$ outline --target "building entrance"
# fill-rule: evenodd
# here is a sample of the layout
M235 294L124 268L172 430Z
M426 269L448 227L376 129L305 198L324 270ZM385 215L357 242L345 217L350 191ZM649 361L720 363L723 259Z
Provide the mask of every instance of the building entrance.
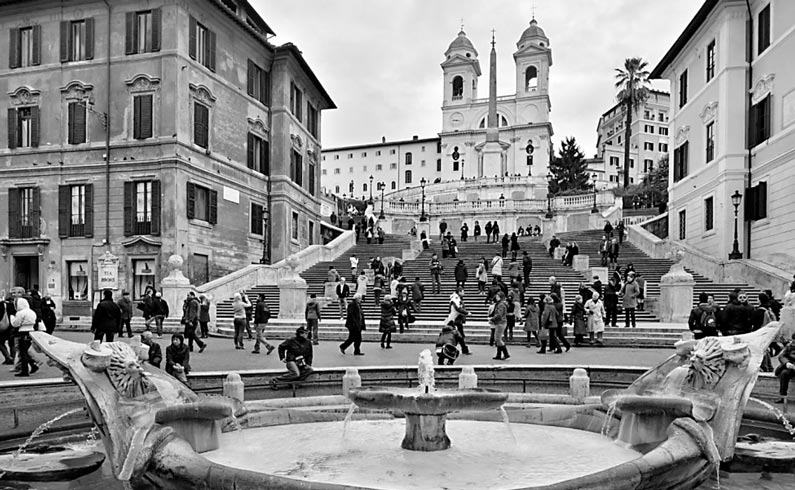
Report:
M11 285L22 287L27 291L33 288L33 284L39 284L39 256L14 256L14 284Z

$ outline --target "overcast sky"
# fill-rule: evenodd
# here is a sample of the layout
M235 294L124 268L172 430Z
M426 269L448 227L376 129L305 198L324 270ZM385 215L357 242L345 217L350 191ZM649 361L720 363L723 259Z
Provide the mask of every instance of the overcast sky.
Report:
M466 33L478 51L482 69L480 97L487 97L491 30L496 29L498 95L515 94L513 53L523 30L529 25L534 3L536 19L549 37L553 60L550 77L551 117L556 147L561 139L574 135L588 157L595 153L597 118L615 103L614 71L627 57L642 56L652 69L678 37L703 2L697 0L399 0L249 0L276 33L273 44L296 43L338 108L322 112L322 144L324 148L379 142L383 135L389 140L409 139L414 135L433 138L441 130L442 74L440 64L449 45L463 25ZM668 90L666 84L654 86Z

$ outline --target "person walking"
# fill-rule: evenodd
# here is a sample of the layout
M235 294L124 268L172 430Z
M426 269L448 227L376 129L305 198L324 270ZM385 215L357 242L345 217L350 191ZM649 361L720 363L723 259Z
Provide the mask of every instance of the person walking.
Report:
M550 295L546 295L543 300L544 304L541 319L541 328L547 331L547 335L543 336L549 338L549 348L550 352L561 353L563 352L557 342L557 336L556 331L559 325L559 319L558 312ZM547 350L547 342L541 338L541 346L537 353L545 354Z
M603 229L605 236L608 240L612 238L613 231L613 227L609 220L605 222L605 225Z
M514 330L516 323L516 313L519 309L515 301L516 297L513 292L508 292L506 299L506 321L505 340L513 342Z
M398 294L396 298L395 303L397 313L399 329L399 333L403 334L404 330L408 330L410 324L414 322L414 315L413 317L414 307L411 297L407 289L403 288Z
M265 294L261 293L258 296L257 302L254 308L254 319L255 341L254 347L252 353L256 354L260 354L260 344L264 345L266 349L266 354L270 354L276 348L266 340L265 331L268 322L271 316L271 312L265 300Z
M492 226L492 230L493 242L496 243L499 238L500 230L498 222L497 223L496 219Z
M457 250L457 243L454 237L448 232L447 238L448 242L448 256L452 258L456 258Z
M366 328L364 315L361 306L361 297L354 296L347 310L345 326L348 331L348 336L344 342L339 345L340 352L344 355L346 350L350 345L354 345L354 355L361 356L365 354L361 351L362 338L361 333Z
M502 292L498 292L495 298L495 302L489 313L489 323L494 327L494 339L497 350L494 360L506 360L510 358L510 355L505 344L504 339L505 330L507 326L507 305L505 301L505 296Z
M380 342L381 349L391 349L391 342L392 334L396 329L394 317L396 313L396 309L394 304L392 295L386 295L381 305L381 315L379 327L379 330L382 334Z
M459 340L462 347L463 354L467 355L471 354L465 340L466 336L464 326L469 313L464 304L464 288L459 286L450 298L450 311L445 321L446 325L454 327L459 335L460 335Z
M440 238L441 241L446 235L447 225L446 220L442 219L439 224Z
M477 242L478 238L481 234L481 227L478 220L476 220L474 224L473 233L474 241Z
M510 248L512 256L512 259L516 259L519 251L521 248L518 239L517 235L514 231L511 236L510 241Z
M512 258L508 265L508 274L509 282L512 283L515 281L517 281L520 275L519 264L516 259L517 258Z
M356 285L356 290L354 295L358 295L362 297L362 302L364 302L366 298L367 286L368 281L364 270L362 270L357 278Z
M440 277L444 267L443 266L436 253L433 253L431 259L429 263L429 267L432 281L432 291L436 294L441 292L441 286Z
M570 317L573 324L573 331L575 339L574 344L575 347L580 347L583 343L585 336L588 332L586 321L586 314L583 300L583 296L579 294L575 296L575 300L571 310Z
M374 305L380 305L383 288L385 280L384 275L380 271L376 271L374 275L373 283L373 287Z
M460 230L461 233L460 236L462 242L466 242L468 237L469 228L466 222L464 222L461 227Z
M252 318L253 310L253 305L250 301L245 291L242 289L240 293L243 300L249 304L249 306L245 308L246 318L245 330L249 340L253 340L254 336L251 327Z
M440 334L437 338L435 345L436 347L437 361L439 365L453 365L455 361L459 356L457 345L461 338L460 334L453 325L444 325Z
M481 260L478 264L476 272L476 276L478 283L478 292L480 296L485 296L486 292L485 287L488 280L487 268L487 264L485 258L481 257Z
M554 257L555 249L556 249L560 246L561 242L554 234L553 235L549 243L548 252L550 257L552 258Z
M620 252L620 247L618 238L613 238L611 242L608 254L609 262L612 264L617 264L617 260Z
M501 241L502 251L502 256L503 258L507 258L507 253L509 249L510 243L510 239L507 233L505 234L504 234Z
M603 335L605 327L605 307L598 292L594 292L590 300L585 303L585 309L587 316L587 327L589 335L589 343L594 346L594 336L596 336L596 343L599 347L604 346L603 339Z
M200 338L207 339L209 335L210 309L211 303L207 296L203 294L199 296L199 318L200 334Z
M235 348L239 350L245 349L243 342L243 336L246 325L246 308L250 308L252 306L246 297L245 301L239 292L234 295L232 304L233 312L234 338Z
M348 298L350 295L350 289L346 282L344 277L340 277L340 279L335 289L338 301L339 307L339 311L340 319L342 320L346 318L346 313Z
M496 253L494 258L492 259L491 266L491 273L494 280L501 282L502 280L502 274L503 260L499 253Z
M487 244L490 243L492 230L493 226L491 222L487 222L484 229L485 231L486 236Z
M356 254L352 254L350 258L349 259L351 271L351 280L355 282L358 275L358 270L359 260Z
M193 352L193 347L194 341L199 348L199 353L203 353L207 346L196 334L199 322L199 315L200 305L194 291L189 292L183 308L184 336L188 341L188 345L190 352Z
M456 288L464 288L468 277L468 271L464 262L461 258L456 265L454 271L454 275L456 282Z
M625 227L623 221L624 220L620 220L615 228L618 235L618 238L619 244L622 244L624 239L625 231Z
M119 307L113 300L113 294L111 290L107 289L103 291L103 298L98 304L94 311L91 326L91 332L94 333L94 340L96 340L108 342L113 342L115 333L118 332L121 324L121 311ZM17 300L17 310L19 313L19 301L25 299L21 298Z
M534 337L539 348L541 345L539 337L539 329L540 315L539 308L534 297L531 296L528 300L528 303L525 309L525 317L524 330L527 336L527 342L526 347L533 347L532 342Z
M570 345L563 332L565 314L564 309L564 304L562 298L555 293L551 293L550 296L557 311L557 326L554 331L550 330L550 340L554 339L552 335L554 332L557 348L555 353L560 353L560 346L564 347L567 353L570 349Z
M56 305L50 295L45 295L42 299L42 322L44 325L46 333L51 335L54 331L57 322L56 309ZM132 304L130 301L130 311L132 315Z
M415 309L418 313L421 312L421 303L424 299L425 286L421 281L419 276L416 276L414 282L411 287L412 289L412 299Z
M11 321L11 317L15 312L12 303L6 299L4 292L0 292L0 353L4 357L3 365L13 365L16 351L12 334Z
M126 290L122 290L122 296L117 300L117 304L121 312L121 324L119 332L119 339L124 337L125 326L129 337L132 338L131 321L133 313L133 305L130 297L130 293Z
M144 294L143 298L136 306L137 309L141 310L144 320L145 330L151 330L151 322L154 321L154 304L153 291L150 289L148 287Z
M30 308L28 300L24 297L18 296L15 301L15 311L13 316L10 316L10 328L14 329L16 352L18 356L18 362L15 368L15 377L27 377L35 373L39 369L37 364L29 352L31 345L30 333L36 329L36 313ZM111 341L113 334L115 329L110 331ZM111 296L110 303L115 307ZM108 289L106 292L112 294Z
M532 259L526 250L522 252L522 268L523 280L525 287L529 287L530 283L530 275L532 271L533 265Z
M308 340L312 341L312 345L319 345L319 322L321 319L321 309L316 294L312 293L306 303L305 312L305 319L307 324L308 334ZM362 272L362 277L364 277L364 272Z
M635 272L630 272L627 276L627 281L624 285L621 292L622 298L622 306L625 316L625 328L636 328L636 322L635 313L637 306L638 297L640 293L640 289L638 285L635 281Z
M449 240L447 236L443 236L441 239L440 244L442 251L442 258L447 258L449 255L449 251L450 249L449 244Z

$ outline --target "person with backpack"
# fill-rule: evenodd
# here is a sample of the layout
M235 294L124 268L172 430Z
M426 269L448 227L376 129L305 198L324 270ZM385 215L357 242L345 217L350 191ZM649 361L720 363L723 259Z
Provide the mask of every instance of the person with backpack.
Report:
M771 322L776 321L776 317L770 305L770 298L764 293L759 293L758 297L759 305L753 311L751 315L751 320L752 330L758 330Z
M445 360L447 365L453 365L455 361L459 356L459 351L457 346L461 338L459 333L454 326L448 325L444 325L440 334L436 341L436 352L439 365L445 365Z
M692 309L688 320L688 327L693 333L696 340L709 336L717 336L718 332L718 323L717 319L718 315L717 307L709 301L709 295L705 292L699 293L699 304Z
M317 299L317 295L312 293L306 303L305 312L305 318L307 325L308 335L307 339L311 341L313 345L319 345L319 322L321 319L321 307ZM362 277L364 277L364 272L362 272Z

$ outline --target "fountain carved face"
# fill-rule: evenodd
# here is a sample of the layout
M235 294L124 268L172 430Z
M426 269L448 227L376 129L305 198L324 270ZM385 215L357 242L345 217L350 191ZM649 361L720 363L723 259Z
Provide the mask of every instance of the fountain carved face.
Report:
M101 343L93 341L82 355L82 363L92 371L99 372L105 371L111 383L118 392L128 398L134 398L154 390L154 387L145 376L144 370L134 350L128 344L119 342Z
M698 341L689 341L687 346L680 350L680 355L689 353L688 374L686 380L693 388L701 389L714 387L724 375L729 364L733 364L742 367L747 364L750 353L748 349L748 345L735 338L734 343L725 345L716 337L707 337Z

